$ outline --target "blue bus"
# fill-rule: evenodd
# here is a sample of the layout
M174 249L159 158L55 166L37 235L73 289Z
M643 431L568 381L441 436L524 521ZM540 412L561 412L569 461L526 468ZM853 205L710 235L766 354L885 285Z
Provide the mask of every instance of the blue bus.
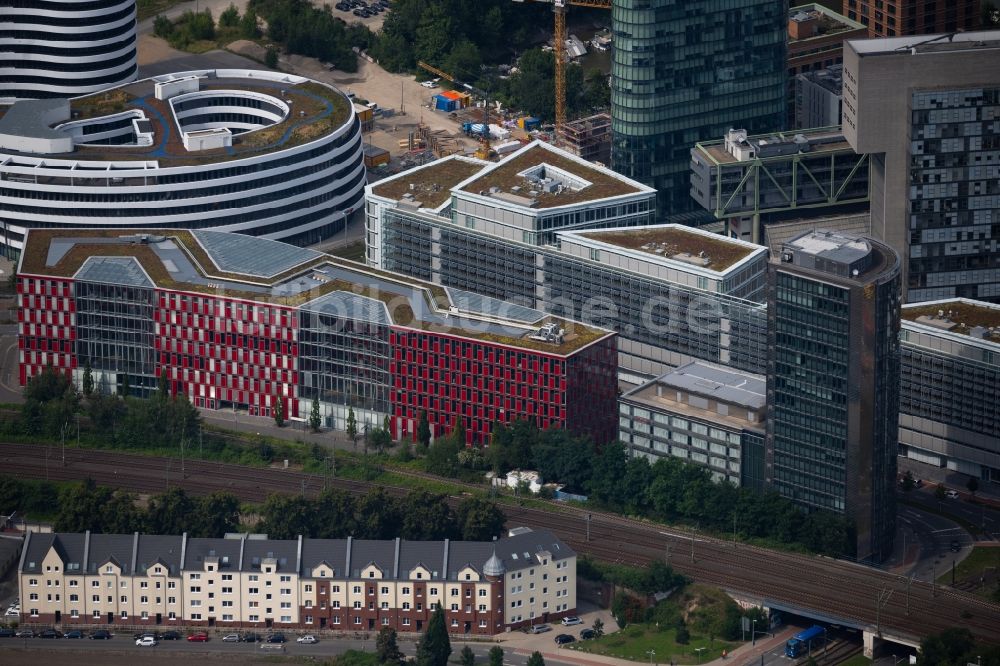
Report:
M823 626L816 625L797 634L786 642L785 651L785 657L797 658L811 652L817 639L821 636L825 635L826 630Z

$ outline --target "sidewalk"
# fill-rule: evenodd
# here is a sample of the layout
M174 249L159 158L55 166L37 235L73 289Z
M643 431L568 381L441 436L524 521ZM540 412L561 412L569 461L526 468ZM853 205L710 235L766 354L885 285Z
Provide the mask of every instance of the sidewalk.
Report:
M922 463L906 458L898 458L898 471L901 476L909 471L913 474L914 478L923 480L925 484L942 484L948 489L957 491L962 499L968 499L971 495L967 489L966 485L970 477L965 474L952 470ZM1000 509L1000 485L980 480L979 488L975 494L976 500Z

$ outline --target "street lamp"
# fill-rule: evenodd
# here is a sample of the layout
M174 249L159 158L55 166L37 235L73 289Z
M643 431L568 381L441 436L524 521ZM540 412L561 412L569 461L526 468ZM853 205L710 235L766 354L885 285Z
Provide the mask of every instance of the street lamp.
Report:
M654 649L650 649L645 653L650 656L649 657L649 662L652 666L653 662L653 658L654 658L656 653Z
M756 618L752 619L752 646L755 646L755 637L756 633L755 628Z

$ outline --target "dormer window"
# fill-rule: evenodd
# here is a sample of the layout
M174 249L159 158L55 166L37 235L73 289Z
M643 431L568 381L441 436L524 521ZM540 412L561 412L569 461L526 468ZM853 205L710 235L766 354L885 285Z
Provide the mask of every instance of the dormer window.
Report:
M110 565L106 565L105 569L105 573L113 573L113 567Z
M417 572L416 577L418 580L421 579L422 579L422 572Z

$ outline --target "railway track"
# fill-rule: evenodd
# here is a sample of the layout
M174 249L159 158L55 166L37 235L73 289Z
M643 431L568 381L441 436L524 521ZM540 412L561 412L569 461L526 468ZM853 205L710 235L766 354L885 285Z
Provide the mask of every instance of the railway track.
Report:
M719 539L650 522L618 516L604 512L561 506L556 510L504 506L510 524L549 529L576 550L604 561L641 566L655 559L666 560L673 568L695 580L785 606L816 610L824 614L874 629L877 616L883 632L916 639L952 626L968 627L980 641L1000 643L1000 607L967 593L904 578L864 566L823 557L787 553ZM176 485L197 496L224 489L247 501L260 502L273 492L318 495L327 483L356 495L367 493L375 484L276 468L255 468L200 460L186 461L182 472L180 460L97 450L67 449L65 465L60 447L0 444L0 456L4 472L27 478L78 480L87 478L138 493L158 493ZM403 487L384 486L390 494L402 495L409 491Z

